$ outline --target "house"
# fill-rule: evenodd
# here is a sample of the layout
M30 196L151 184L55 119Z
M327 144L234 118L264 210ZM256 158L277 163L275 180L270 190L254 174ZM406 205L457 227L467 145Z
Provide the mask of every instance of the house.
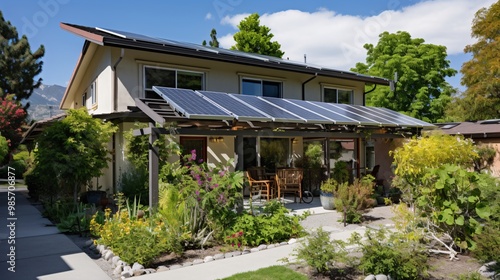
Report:
M364 106L365 86L391 86L391 80L299 62L267 56L180 42L110 29L61 23L61 28L84 39L83 49L61 103L61 109L86 107L91 115L117 123L119 130L110 141L113 159L99 184L116 191L119 175L127 170L125 151L126 142L122 134L130 130L136 121L166 124L175 123L175 139L188 152L193 149L209 164L224 162L230 158L236 158L235 170L243 170L251 166L273 165L290 166L303 156L304 147L311 143L322 143L325 151L325 165L331 165L330 156L335 153L349 154L351 170L355 176L370 170L377 163L385 176L389 176L391 160L388 155L390 147L385 139L417 134L423 129L434 126L387 109ZM147 132L155 135L161 131L151 127ZM338 148L350 149L345 152Z
M462 135L466 138L471 139L477 144L483 144L491 147L498 152L497 153L494 158L493 163L489 168L490 174L496 177L500 177L500 153L499 155L500 147L500 119L495 119L491 120L487 120L470 122L439 123L435 125L446 134L453 135Z

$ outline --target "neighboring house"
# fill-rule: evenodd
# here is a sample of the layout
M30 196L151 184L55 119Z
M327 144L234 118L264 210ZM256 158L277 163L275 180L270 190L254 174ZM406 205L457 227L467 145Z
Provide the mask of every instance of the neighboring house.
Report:
M500 119L495 119L491 120L487 120L472 122L440 123L436 124L444 133L452 135L462 135L466 138L472 139L477 144L484 144L491 147L497 151L494 161L490 169L491 174L496 177L500 177Z
M266 56L179 42L120 31L61 23L61 28L85 39L82 51L60 106L63 109L86 107L91 115L117 123L119 130L110 142L113 159L103 177L99 179L99 185L115 190L121 174L127 171L126 144L123 133L131 129L136 121L159 123L165 125L174 123L176 133L173 138L188 152L195 148L199 157L212 165L233 158L237 159L235 169L242 170L254 165L261 165L274 156L269 147L280 150L285 156L276 160L278 166L293 165L295 160L302 157L304 144L320 141L325 146L327 158L331 155L330 147L340 139L343 147L349 147L354 173L360 174L377 164L381 165L382 174L389 174L391 161L388 155L389 148L387 139L417 134L424 128L433 128L431 124L382 108L364 107L365 85L380 86L390 86L390 80L298 62ZM235 93L229 95L212 92ZM260 97L272 97L280 99L268 99ZM325 164L329 164L331 160L325 159Z

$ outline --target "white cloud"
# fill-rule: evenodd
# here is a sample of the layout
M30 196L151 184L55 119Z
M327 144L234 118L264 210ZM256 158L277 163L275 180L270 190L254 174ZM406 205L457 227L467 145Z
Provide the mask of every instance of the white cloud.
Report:
M206 20L208 20L212 19L212 14L211 13L207 13L205 17Z
M433 0L421 2L401 9L389 9L379 14L368 17L363 17L355 15L343 15L327 9L323 8L315 12L305 12L297 10L288 10L260 16L261 24L270 27L276 41L280 43L285 54L290 60L302 61L305 53L307 56L308 62L334 68L347 70L354 66L356 62L365 61L367 51L362 47L366 43L377 44L379 34L384 31L392 32L401 31L408 31L413 38L423 38L428 43L446 46L449 55L462 53L465 46L474 42L470 35L471 25L475 12L482 7L489 7L495 0ZM235 30L238 23L249 14L239 14L223 18L221 23L233 26ZM233 34L228 34L219 38L222 47L227 48L234 45Z

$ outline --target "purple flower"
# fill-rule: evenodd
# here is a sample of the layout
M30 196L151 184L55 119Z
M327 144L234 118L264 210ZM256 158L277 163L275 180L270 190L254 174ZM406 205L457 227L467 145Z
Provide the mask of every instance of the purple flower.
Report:
M208 177L207 180L209 182L213 181L212 180L212 177Z
M196 159L196 150L193 149L191 152L191 156L190 160L195 161Z
M219 176L222 177L225 175L225 171L221 170L223 171L219 171Z
M204 160L203 159L199 159L198 162L200 164L204 162Z

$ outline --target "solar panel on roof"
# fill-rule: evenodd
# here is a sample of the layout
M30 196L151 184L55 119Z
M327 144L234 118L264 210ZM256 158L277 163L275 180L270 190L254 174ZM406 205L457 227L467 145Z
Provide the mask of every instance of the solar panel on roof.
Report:
M238 120L263 121L273 121L272 117L264 113L259 111L252 107L247 105L246 103L242 103L239 99L233 97L234 94L230 94L217 92L205 91L198 91L204 96L209 99L233 113Z
M396 114L394 114L384 111L379 108L366 106L361 107L367 112L371 114L377 115L389 120L393 123L395 123L399 126L407 126L408 124L409 123L415 126L420 126L420 124L404 117L400 113L392 112Z
M161 43L163 42L159 39L158 39L144 35L130 32L116 30L96 27L96 29L119 37L133 40L138 41L150 42L157 43Z
M380 122L368 117L366 117L357 113L353 111L348 107L343 104L330 103L320 102L322 103L317 105L328 110L331 110L340 114L344 116L348 117L357 121L361 124L366 125L373 125L380 126L381 124Z
M157 93L175 109L188 118L195 119L193 118L203 119L226 120L230 120L234 119L234 116L206 100L199 94L192 90L187 89L183 89L160 87L153 86L153 90Z
M255 59L268 62L269 60L268 58L260 57L256 55L239 51L235 51L226 49L219 48L219 53L240 57L244 57L248 58Z
M366 110L366 107L358 105L344 104L339 104L339 105L344 107L351 112L359 115L359 116L367 118L379 123L382 125L387 126L398 126L398 123L382 115Z
M275 121L284 122L300 122L302 123L307 121L294 114L276 106L259 97L240 94L237 94L233 97L239 99L242 101L274 118Z
M392 116L400 121L401 125L401 126L414 127L421 127L430 128L434 127L434 126L428 123L412 117L394 111L386 108L376 107L367 107L383 112L387 113L387 114Z
M307 120L305 121L309 123L330 124L335 122L333 120L321 115L314 112L303 107L299 106L284 99L279 98L275 98L261 97L275 105L299 116Z

